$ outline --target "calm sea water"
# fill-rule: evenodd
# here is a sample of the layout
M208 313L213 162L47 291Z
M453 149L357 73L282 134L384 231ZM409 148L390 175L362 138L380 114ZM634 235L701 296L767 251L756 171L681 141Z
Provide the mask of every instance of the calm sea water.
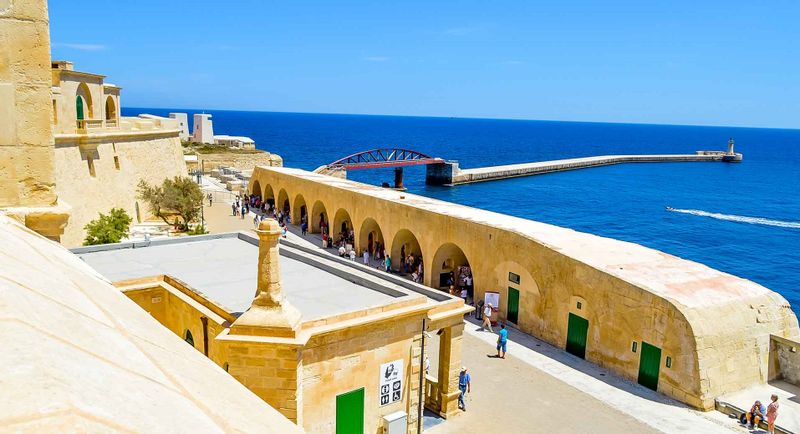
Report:
M744 154L743 164L698 163L629 164L467 185L453 188L425 186L423 168L405 168L405 183L411 192L435 198L522 217L645 245L755 281L784 295L798 313L800 308L800 130L472 119L218 111L206 111L213 115L215 133L251 136L260 148L282 155L285 165L311 170L349 154L378 147L405 147L447 159L457 159L463 168L608 154L661 153L690 153L700 149L724 149L729 137L736 139L736 151ZM376 184L394 179L392 169L350 172L349 179ZM145 112L164 116L171 111L193 112L192 110L132 109L122 110L127 116ZM668 213L667 205L681 211Z

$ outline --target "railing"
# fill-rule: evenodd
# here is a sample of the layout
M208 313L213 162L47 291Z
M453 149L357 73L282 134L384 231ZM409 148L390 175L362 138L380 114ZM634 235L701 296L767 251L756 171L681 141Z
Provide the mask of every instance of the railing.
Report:
M441 409L440 395L439 390L438 379L426 374L425 378L424 395L424 407L431 411L438 413Z
M97 130L105 128L118 128L118 123L116 119L102 120L104 119L77 119L77 129L79 133L85 133L90 130Z

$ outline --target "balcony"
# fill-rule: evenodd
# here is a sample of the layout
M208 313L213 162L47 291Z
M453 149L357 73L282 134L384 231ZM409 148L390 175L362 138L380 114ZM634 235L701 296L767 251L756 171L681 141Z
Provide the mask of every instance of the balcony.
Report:
M105 129L114 129L118 128L118 121L115 119L110 119L106 120L102 119L78 119L77 122L77 132L82 134L86 134L90 132Z

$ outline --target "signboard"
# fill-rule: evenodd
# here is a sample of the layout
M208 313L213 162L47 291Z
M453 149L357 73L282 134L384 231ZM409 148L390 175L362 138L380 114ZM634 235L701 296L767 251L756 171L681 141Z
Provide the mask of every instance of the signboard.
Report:
M485 292L485 301L484 299L485 304L490 304L492 305L494 309L499 309L500 300L500 296L499 292L487 292L489 291Z
M380 368L379 387L380 407L401 401L402 397L403 367L403 360L401 359L391 362L382 364Z

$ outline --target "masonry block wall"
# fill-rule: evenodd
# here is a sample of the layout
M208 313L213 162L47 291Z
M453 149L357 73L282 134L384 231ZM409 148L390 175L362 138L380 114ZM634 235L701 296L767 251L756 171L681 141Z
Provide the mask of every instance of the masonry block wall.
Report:
M297 169L257 167L250 183L270 192L285 190L292 207L305 205L314 224L322 211L330 223L337 214L346 213L358 235L368 221L371 229L378 228L389 252L397 251L396 244L416 240L426 271L436 269L434 258L443 246L457 245L473 271L476 299L482 299L486 291L500 292L499 319L509 321L508 286L519 290L519 312L514 326L564 349L566 342L570 312L589 321L585 358L636 382L641 354L633 349L634 341L640 348L645 342L662 349L657 390L695 407L709 410L716 396L766 381L770 334L791 338L800 336L799 324L788 303L778 294L743 279L643 247L526 220L316 174ZM437 277L426 272L424 283L432 287ZM519 285L509 282L509 271L521 276ZM599 266L585 262L586 255Z

